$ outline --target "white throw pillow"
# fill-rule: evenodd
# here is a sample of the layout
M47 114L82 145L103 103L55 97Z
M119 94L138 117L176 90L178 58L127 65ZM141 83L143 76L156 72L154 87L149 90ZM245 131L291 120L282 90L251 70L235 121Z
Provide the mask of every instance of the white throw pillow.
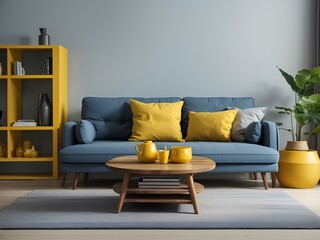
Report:
M231 133L231 139L232 141L245 142L245 131L248 126L251 122L257 121L260 122L264 117L266 113L268 108L266 107L258 107L256 108L239 109L235 119L232 126Z

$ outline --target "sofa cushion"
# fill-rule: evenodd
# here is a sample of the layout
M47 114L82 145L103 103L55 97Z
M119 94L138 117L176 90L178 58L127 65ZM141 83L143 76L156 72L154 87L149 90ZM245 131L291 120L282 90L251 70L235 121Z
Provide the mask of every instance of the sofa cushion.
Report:
M189 112L189 119L186 141L200 141L198 140L207 141L230 141L230 133L232 125L238 110L234 109L232 110L223 111L215 112Z
M88 120L93 124L96 130L96 140L128 140L131 135L132 123L132 115L130 103L130 97L116 97L112 98L104 97L85 97L82 101L82 105L81 118ZM139 101L147 103L156 102L154 103L163 102L176 102L181 100L181 98L175 97L164 97L162 98L131 98Z
M207 157L213 159L218 164L244 164L242 163L251 164L274 164L278 162L279 153L275 149L255 144L236 142L209 142L200 141L196 142L155 142L158 149L163 149L166 145L168 149L173 146L191 146L192 148L193 155L198 155ZM103 163L115 157L126 155L136 155L135 146L140 142L122 141L95 141L91 144L80 145L82 144L68 146L60 150L60 162L63 163Z
M181 101L170 103L145 103L138 101L134 100L130 100L131 108L133 115L133 121L132 134L129 140L132 141L144 141L148 140L155 141L183 141L182 136L180 123L181 119L181 112L183 101Z
M184 104L182 110L182 119L181 123L182 131L184 137L186 136L187 132L189 117L189 111L198 112L211 112L222 111L229 107L236 107L240 109L250 108L254 107L254 99L251 97L187 97L183 98Z
M88 144L92 143L95 138L96 135L96 131L93 125L90 121L86 120L80 120L82 121L78 122L75 128L75 136L78 143L83 144Z
M252 143L257 144L255 143L260 143L262 138L262 124L260 122L254 121L256 122L251 122L245 130L245 138L246 142Z
M239 109L236 117L231 130L231 137L232 141L236 141L243 142L245 141L245 131L249 124L254 121L262 121L267 111L267 107L258 107L256 108Z

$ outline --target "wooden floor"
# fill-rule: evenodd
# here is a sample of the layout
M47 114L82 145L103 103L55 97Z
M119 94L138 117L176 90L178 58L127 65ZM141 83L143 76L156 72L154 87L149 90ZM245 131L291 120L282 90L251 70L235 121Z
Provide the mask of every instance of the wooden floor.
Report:
M160 239L188 240L215 239L236 239L240 240L257 239L262 240L267 239L278 240L276 239L305 240L316 240L320 239L320 230L298 230L293 229L289 230L0 230L0 240L29 240L40 239L53 240L76 239L80 240L84 239L105 240L113 239L122 240L132 240L151 239L155 240ZM59 181L36 180L38 181L0 181L0 209L8 205L17 199L34 190L39 189L56 189L61 188ZM314 189L282 189L302 204L320 216L320 183ZM223 180L211 179L202 181L206 187L227 188L231 191L241 191L242 188L263 188L263 184L261 180L256 181L243 179L241 180ZM111 187L116 180L94 180L89 178L86 182L79 182L79 188L100 188ZM70 180L67 184L71 185ZM272 191L271 187L268 191Z

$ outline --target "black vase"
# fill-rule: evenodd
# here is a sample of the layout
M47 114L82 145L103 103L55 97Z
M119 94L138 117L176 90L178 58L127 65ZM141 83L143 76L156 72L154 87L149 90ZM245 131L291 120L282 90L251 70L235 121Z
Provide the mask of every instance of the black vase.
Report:
M38 103L38 125L41 126L52 126L52 105L49 100L48 95L47 93L41 93L39 94Z
M41 28L39 29L41 34L39 36L39 45L50 45L50 36L46 33L47 29L45 28Z

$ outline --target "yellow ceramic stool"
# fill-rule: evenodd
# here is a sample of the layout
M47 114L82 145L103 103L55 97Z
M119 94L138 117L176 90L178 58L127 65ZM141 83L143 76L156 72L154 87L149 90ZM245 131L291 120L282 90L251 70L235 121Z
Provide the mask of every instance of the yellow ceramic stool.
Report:
M316 150L300 151L284 150L280 150L279 169L277 175L278 180L281 186L285 187L294 188L312 188L319 182L320 172L320 163L318 154Z

